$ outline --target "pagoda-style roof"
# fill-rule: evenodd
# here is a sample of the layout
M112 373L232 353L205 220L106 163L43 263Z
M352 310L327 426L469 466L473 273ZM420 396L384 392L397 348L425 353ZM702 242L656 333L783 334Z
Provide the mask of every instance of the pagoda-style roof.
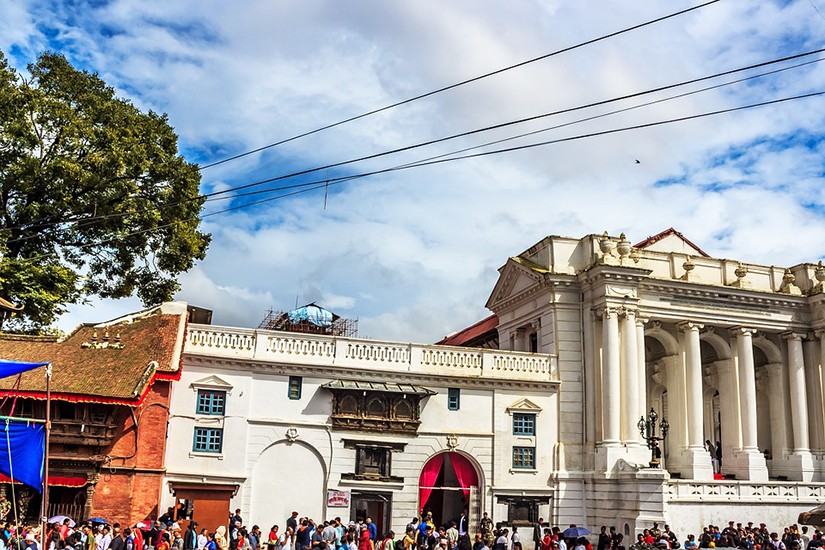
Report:
M180 376L180 363L187 319L185 304L169 303L149 310L104 323L82 325L62 340L52 337L0 334L0 358L32 362L51 362L53 369L51 383L52 398L70 401L108 403L138 406L156 379L177 380ZM21 374L19 385L16 377L0 379L0 396L8 394L45 400L45 376L42 368Z

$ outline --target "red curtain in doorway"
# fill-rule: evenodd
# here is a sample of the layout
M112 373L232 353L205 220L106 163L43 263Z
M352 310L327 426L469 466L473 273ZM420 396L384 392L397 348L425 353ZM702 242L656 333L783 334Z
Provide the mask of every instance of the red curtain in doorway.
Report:
M445 455L442 453L432 457L425 465L421 473L419 480L419 485L420 507L423 509L432 492L432 488L437 479L443 464Z
M450 460L454 470L458 482L464 493L465 501L469 503L469 499L470 487L478 486L478 476L475 468L469 460L464 456L458 453L450 453Z

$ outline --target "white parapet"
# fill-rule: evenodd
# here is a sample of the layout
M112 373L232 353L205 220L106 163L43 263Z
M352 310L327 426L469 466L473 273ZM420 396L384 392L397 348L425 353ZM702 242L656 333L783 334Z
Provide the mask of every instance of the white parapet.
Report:
M554 382L558 380L556 356L547 354L407 343L274 331L190 324L185 349L185 354L273 363L350 368L373 368L384 371L403 371L422 374L490 378L494 379Z
M710 482L679 480L672 480L666 484L666 495L669 503L685 502L709 502L764 503L779 502L820 503L825 496L825 483L777 482L717 481Z

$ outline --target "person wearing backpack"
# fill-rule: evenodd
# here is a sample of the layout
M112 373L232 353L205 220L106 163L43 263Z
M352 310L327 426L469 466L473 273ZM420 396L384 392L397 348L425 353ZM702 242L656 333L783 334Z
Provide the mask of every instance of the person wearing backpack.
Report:
M393 531L389 530L386 535L380 546L380 550L395 550L395 543L394 539L395 535Z

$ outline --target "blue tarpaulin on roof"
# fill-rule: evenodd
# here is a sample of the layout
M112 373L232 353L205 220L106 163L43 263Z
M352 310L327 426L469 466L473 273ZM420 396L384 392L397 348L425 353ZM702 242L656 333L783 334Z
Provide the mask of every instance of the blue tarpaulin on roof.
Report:
M327 327L332 326L334 319L333 313L321 307L314 304L308 304L308 305L298 308L287 313L290 322L294 323L298 323L302 321L306 321L320 327Z
M0 472L4 474L13 480L22 482L42 493L44 461L45 455L45 425L15 420L0 421L0 466Z
M32 363L4 360L0 359L0 378L3 378L15 375L30 370L48 365L48 362L36 363Z

